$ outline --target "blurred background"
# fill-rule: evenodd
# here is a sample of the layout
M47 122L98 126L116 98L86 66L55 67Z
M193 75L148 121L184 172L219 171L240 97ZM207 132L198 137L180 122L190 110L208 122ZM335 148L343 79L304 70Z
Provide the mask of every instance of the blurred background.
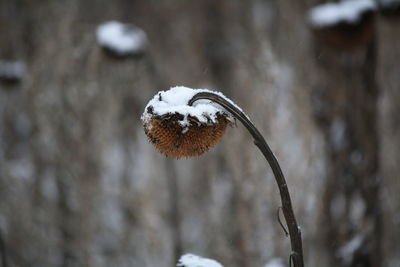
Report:
M400 266L400 154L400 13L395 1L374 2L355 0L328 5L316 0L281 1L275 0L222 1L218 0L191 1L187 0L85 0L54 1L0 0L0 266L138 266L161 267L174 266L181 254L189 252L216 259L226 267L269 266L280 261L282 266L289 266L290 244L277 220L280 198L271 170L243 126L229 128L220 142L209 152L197 158L174 160L159 154L146 139L140 118L146 104L157 92L177 85L221 91L244 109L269 143L280 163L287 180L298 222L302 228L305 266ZM109 20L124 23L112 28L102 28Z

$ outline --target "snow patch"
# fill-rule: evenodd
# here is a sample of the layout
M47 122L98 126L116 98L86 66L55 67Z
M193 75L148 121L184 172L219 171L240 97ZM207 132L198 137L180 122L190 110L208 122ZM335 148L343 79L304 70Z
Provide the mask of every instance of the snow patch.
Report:
M357 235L348 242L342 247L339 249L338 253L339 255L343 260L345 264L350 264L353 259L354 254L362 245L364 241L364 237L359 235Z
M223 267L221 264L214 260L206 258L203 258L193 254L186 254L182 256L181 257L176 266L179 267Z
M358 23L363 13L373 10L376 8L375 2L372 0L350 0L348 1L344 1L337 3L328 3L319 5L313 8L309 12L308 17L309 21L313 26L317 27L321 27L330 26L342 22L353 24Z
M346 135L346 126L345 122L341 119L336 118L332 123L329 130L329 138L332 145L335 150L336 151L340 151L345 148L347 144Z
M265 267L285 267L285 265L282 259L280 258L273 258L267 262L264 266Z
M196 94L202 92L209 92L217 94L225 99L240 110L242 110L229 99L225 97L222 93L205 89L194 89L182 86L177 86L165 91L161 91L156 94L150 102L146 105L145 110L141 118L144 123L146 123L153 118L154 115L159 116L178 113L184 116L178 123L183 127L191 126L188 120L189 116L197 118L200 123L216 123L217 115L223 113L227 114L228 112L218 105L208 100L201 100L197 101L191 106L188 105L189 100ZM150 108L152 112L148 112Z
M367 207L365 202L361 197L361 196L357 194L357 195L353 197L352 201L350 203L350 213L349 215L352 223L357 226L361 224L363 220L364 215Z
M17 160L11 161L9 164L9 168L10 166L9 172L10 176L16 179L18 179L22 181L31 181L35 172L35 167L31 160L29 158L25 157L24 158Z
M115 21L111 21L100 24L97 28L96 35L98 43L103 47L108 49L114 53L119 56L124 56L138 54L142 53L146 48L148 42L145 32L141 29L131 24L126 24Z
M0 78L4 80L15 81L21 80L24 76L26 72L26 65L24 62L20 61L12 61L0 60Z

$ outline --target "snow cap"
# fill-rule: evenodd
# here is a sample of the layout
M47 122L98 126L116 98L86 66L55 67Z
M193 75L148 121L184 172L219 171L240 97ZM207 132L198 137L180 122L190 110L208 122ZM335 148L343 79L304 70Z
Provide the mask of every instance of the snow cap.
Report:
M221 264L214 260L206 258L203 258L193 254L186 254L182 256L181 257L176 266L179 267L223 267Z
M349 0L336 3L327 3L319 5L311 9L308 15L309 21L313 27L325 27L337 24L337 23L344 22L351 24L355 24L359 22L362 15L366 12L374 10L376 7L374 0Z
M99 45L107 49L115 54L115 55L120 56L135 55L143 53L146 48L148 42L145 32L141 29L132 24L128 24L115 21L109 21L101 24L97 27L96 35Z

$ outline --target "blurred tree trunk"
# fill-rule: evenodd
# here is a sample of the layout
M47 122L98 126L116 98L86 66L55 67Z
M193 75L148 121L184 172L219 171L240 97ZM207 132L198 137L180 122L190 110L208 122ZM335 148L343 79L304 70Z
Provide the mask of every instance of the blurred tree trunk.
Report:
M380 195L381 181L379 163L378 109L379 90L376 79L377 59L377 39L375 38L363 47L349 52L335 50L321 44L317 51L320 72L315 75L321 76L321 81L316 87L314 93L316 105L315 114L325 135L330 163L328 163L329 168L321 212L321 223L324 227L326 248L331 251L332 261L332 266L382 266L381 248L382 228L382 213Z
M382 92L379 104L379 134L381 141L381 148L380 155L382 183L382 204L384 212L383 217L383 236L384 264L388 266L394 266L398 265L400 261L398 243L400 232L400 217L395 215L400 208L400 202L397 198L400 187L399 172L400 174L400 155L399 151L400 143L400 105L400 92L399 88L400 80L399 70L400 54L400 30L398 17L381 17L378 22L378 34L379 38L378 55L378 74L379 82Z

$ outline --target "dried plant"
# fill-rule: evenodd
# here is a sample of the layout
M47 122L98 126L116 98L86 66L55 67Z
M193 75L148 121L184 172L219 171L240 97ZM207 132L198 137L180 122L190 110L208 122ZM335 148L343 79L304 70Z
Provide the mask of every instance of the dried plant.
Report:
M232 120L232 117L236 118L243 124L253 137L255 145L260 149L268 162L274 174L280 193L282 205L282 209L287 225L291 243L292 251L290 257L290 264L293 263L294 267L304 267L303 259L301 231L297 223L293 210L287 184L279 164L276 158L263 137L244 112L235 104L221 93L208 90L196 89L196 90L184 87L175 87L168 91L159 92L148 104L142 117L145 131L151 143L161 152L165 154L176 158L200 155L206 151L218 141L223 134L226 127ZM218 109L214 103L219 105ZM205 104L204 100L209 100Z
M226 114L222 113L217 114L216 122L201 123L196 116L189 116L190 125L185 128L178 122L183 119L183 115L178 113L176 114L168 114L161 116L152 114L152 110L149 106L147 110L148 113L154 115L149 121L145 122L144 129L151 143L162 153L168 156L177 158L186 157L198 156L209 150L210 147L214 146L223 135L227 125L230 123Z

